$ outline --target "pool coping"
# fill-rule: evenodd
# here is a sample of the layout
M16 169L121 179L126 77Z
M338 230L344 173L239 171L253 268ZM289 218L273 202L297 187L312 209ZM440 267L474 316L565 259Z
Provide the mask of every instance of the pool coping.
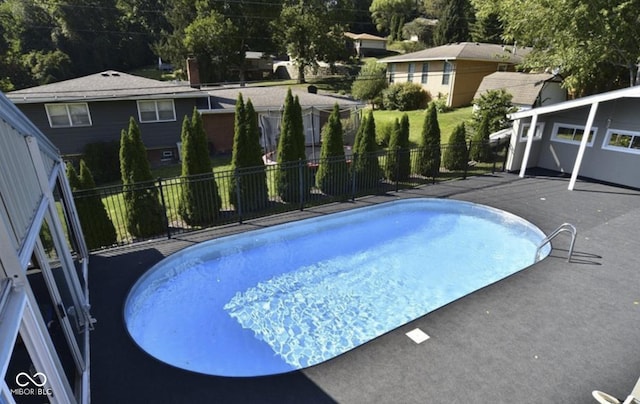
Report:
M635 269L633 237L640 225L639 191L579 180L575 191L567 191L568 179L546 173L521 179L513 174L499 173L362 198L352 202L331 204L200 232L93 254L90 263L90 281L93 315L99 320L92 335L92 402L188 402L212 400L219 402L339 402L343 403L396 402L593 402L591 391L597 388L624 399L640 375L640 328L629 326L640 319L639 273ZM572 222L579 228L575 259L566 263L566 239L559 237L551 256L509 278L467 296L321 365L284 375L242 379L205 376L179 370L148 358L128 339L118 312L130 287L145 269L166 255L200 241L280 223L395 199L415 197L452 198L491 206L521 216L548 233L565 221ZM426 332L431 338L418 346L404 334L416 327Z

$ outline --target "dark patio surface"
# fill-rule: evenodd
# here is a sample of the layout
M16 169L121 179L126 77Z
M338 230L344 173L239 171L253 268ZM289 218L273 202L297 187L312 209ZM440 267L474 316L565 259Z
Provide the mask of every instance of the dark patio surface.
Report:
M590 391L598 388L624 400L640 375L640 269L635 260L640 243L640 191L579 180L574 191L567 191L568 179L544 172L522 179L513 174L500 173L360 199L352 203L333 204L186 235L175 239L145 243L91 255L90 270L92 313L99 320L92 334L91 381L93 403L504 403L595 403ZM454 302L332 360L309 369L278 376L238 379L199 375L168 366L148 356L136 346L125 331L122 318L123 303L130 287L149 267L167 255L196 242L256 228L396 199L414 197L442 197L475 202L506 210L527 219L548 234L565 221L578 227L574 259L566 263L569 235L557 236L551 256L523 271ZM418 326L432 338L418 346L404 334Z

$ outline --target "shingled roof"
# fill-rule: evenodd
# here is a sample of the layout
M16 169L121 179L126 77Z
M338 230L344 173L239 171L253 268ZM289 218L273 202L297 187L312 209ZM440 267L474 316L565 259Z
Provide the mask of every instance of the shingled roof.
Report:
M516 64L521 63L523 58L530 50L527 48L517 48L513 46L505 46L497 44L478 43L470 42L461 42L430 48L415 52L390 57L378 60L382 63L409 62L414 62L444 60L467 60L497 62L511 63Z
M180 98L206 97L206 93L182 84L178 84L171 82L155 80L116 71L111 70L63 81L10 92L5 95L16 104L25 103L36 103L60 101L95 101L140 98L159 98L163 97Z
M208 91L211 98L211 103L212 113L216 110L226 111L235 109L235 104L239 93L242 93L244 101L251 99L252 103L257 111L276 110L281 109L284 103L288 89L288 87L276 86L269 87L241 87L214 89ZM316 94L296 89L292 89L292 94L298 97L302 108L312 107L322 109L330 109L337 103L343 107L352 106L356 107L362 105L362 103L349 98L326 94Z
M553 81L562 81L559 77L550 73L539 73L535 74L531 73L505 72L496 72L489 75L484 78L475 94L474 99L477 98L486 91L493 90L504 89L513 96L512 101L513 104L530 106L534 105L546 82Z

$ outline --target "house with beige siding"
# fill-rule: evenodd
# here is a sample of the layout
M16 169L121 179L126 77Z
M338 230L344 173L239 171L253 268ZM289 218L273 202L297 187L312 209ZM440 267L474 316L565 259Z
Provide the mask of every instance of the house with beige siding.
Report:
M386 45L388 40L385 38L366 33L360 33L358 34L349 32L345 32L344 34L352 44L355 54L359 57L379 55L384 54L387 49Z
M431 48L406 54L380 59L379 62L387 64L387 74L389 83L413 82L421 85L433 98L446 97L447 105L451 107L458 107L470 105L483 79L487 76L498 71L516 71L517 65L521 64L524 56L528 53L529 49L493 44L466 42L460 42Z

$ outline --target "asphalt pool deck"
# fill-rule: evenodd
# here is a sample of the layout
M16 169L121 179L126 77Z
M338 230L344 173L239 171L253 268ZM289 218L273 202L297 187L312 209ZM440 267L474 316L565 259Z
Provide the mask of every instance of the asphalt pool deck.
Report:
M90 261L90 290L93 315L98 321L91 336L91 395L93 403L489 403L596 403L590 393L596 388L624 400L640 376L640 271L636 259L640 245L640 191L580 180L573 191L567 191L569 179L547 173L520 178L513 174L499 173L423 187L249 221L185 235L172 239L144 243L93 254ZM202 375L174 368L147 355L130 339L124 327L122 315L124 301L131 286L151 266L169 254L197 242L262 227L403 198L436 197L469 201L496 207L525 218L548 234L565 221L576 225L578 232L572 262L566 262L570 236L564 232L553 241L554 249L549 257L503 280L475 292L327 362L308 369L281 375L252 378L230 378ZM418 327L431 337L418 345L404 334Z

